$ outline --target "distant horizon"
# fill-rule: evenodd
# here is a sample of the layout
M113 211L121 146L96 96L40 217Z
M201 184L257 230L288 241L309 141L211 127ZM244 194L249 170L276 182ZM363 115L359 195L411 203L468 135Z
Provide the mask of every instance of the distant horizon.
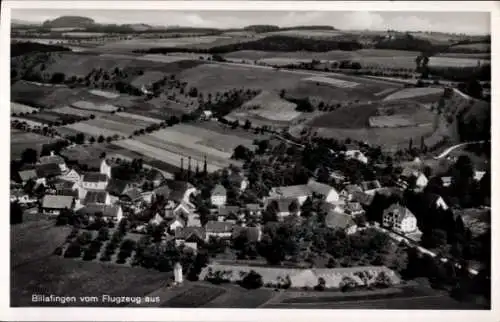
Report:
M210 28L221 29L239 29L251 25L273 25L283 28L298 26L330 26L339 30L352 30L361 31L365 30L380 31L394 30L401 32L428 32L475 35L490 35L490 15L486 12L437 12L393 11L378 12L358 11L217 11L210 10L202 11L160 11L145 10L141 12L128 10L88 10L80 9L76 10L56 9L13 9L11 19L36 24L40 24L48 20L52 20L62 16L79 16L93 19L98 24L143 24L160 27Z

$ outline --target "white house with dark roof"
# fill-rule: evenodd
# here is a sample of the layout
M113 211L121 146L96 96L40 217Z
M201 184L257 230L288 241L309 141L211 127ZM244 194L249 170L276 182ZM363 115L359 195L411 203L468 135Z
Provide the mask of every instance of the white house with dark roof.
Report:
M312 179L310 179L307 184L307 186L310 190L311 192L320 196L323 198L325 202L330 203L334 203L338 201L339 199L339 195L337 191L332 187L326 184L318 182Z
M80 182L81 178L80 174L74 169L69 169L69 170L65 172L59 176L59 179L76 183Z
M208 221L205 227L205 231L206 235L205 237L207 242L211 237L227 239L231 238L234 226L234 224L232 223L226 222L212 221Z
M109 181L109 177L105 174L93 172L89 173L83 174L80 185L83 189L90 190L105 190L107 186Z
M225 188L221 184L217 184L214 188L211 193L211 201L212 205L219 207L223 206L226 204L227 198L227 192Z
M118 222L123 218L123 212L122 208L118 205L108 205L94 204L90 204L77 210L77 213L95 217L98 214L102 214L103 218L107 221Z
M365 164L369 163L368 162L368 158L359 150L347 150L345 153L346 160L347 159L354 159Z
M197 250L198 245L202 244L207 240L206 235L205 229L198 227L186 227L182 228L175 229L175 238L174 236L176 246L178 247L182 245L195 251Z
M38 163L43 165L44 164L56 164L59 166L61 173L64 173L68 171L68 168L66 164L64 159L62 157L51 152L52 153L48 156L44 156L40 157Z
M382 220L382 225L387 228L391 229L398 233L404 234L408 234L417 232L418 230L416 217L412 214L410 210L398 203L395 203L385 210L384 209Z
M105 159L104 158L101 162L100 167L100 173L106 175L108 179L111 179L112 177L112 167L111 162Z
M57 216L60 214L63 209L73 209L75 203L73 196L53 195L45 195L42 200L41 213L46 215Z
M336 203L339 199L339 195L337 191L332 187L326 184L320 183L312 179L310 179L307 184L303 185L298 185L278 187L273 187L269 194L269 200L273 200L287 198L292 198L297 199L300 206L304 203L306 199L314 194L321 196L326 202L331 203Z

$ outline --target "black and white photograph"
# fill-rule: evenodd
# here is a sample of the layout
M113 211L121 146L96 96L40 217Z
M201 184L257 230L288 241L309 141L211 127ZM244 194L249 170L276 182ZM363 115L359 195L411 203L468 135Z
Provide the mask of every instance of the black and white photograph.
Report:
M245 10L213 8L151 9L125 9L117 1L114 8L10 8L10 81L1 105L10 106L10 159L10 199L9 250L9 300L11 308L157 308L210 309L353 310L492 310L492 179L491 133L492 11L455 11L459 2L445 11L381 10L347 7L342 10L295 10L290 6Z

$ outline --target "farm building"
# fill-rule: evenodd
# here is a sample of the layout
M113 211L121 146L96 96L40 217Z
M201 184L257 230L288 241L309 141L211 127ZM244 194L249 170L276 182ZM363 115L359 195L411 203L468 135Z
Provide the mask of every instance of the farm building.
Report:
M83 189L94 190L105 190L107 186L109 181L109 177L105 174L99 173L87 173L83 175L81 182L81 186Z
M336 203L339 199L339 195L337 191L332 187L328 185L320 183L312 179L310 179L306 185L300 185L277 187L272 188L269 194L269 200L284 198L296 198L301 206L304 203L306 199L314 193L322 197L326 202L331 203Z
M47 215L56 216L60 214L62 210L67 209L73 209L75 201L74 196L52 195L45 195L42 201L41 209L41 213Z
M227 238L231 238L233 229L234 228L234 224L228 222L210 221L206 224L205 228L206 236L206 241L208 241L211 237L229 239Z
M103 219L114 222L120 222L123 217L123 212L122 208L118 205L110 205L94 204L90 204L76 211L77 214L85 215L91 217L95 217L98 215L102 215Z
M110 205L111 203L111 199L109 194L105 191L88 191L86 194L84 199L82 203L85 205L94 204Z
M65 173L68 169L64 159L61 156L55 155L52 151L50 156L43 156L39 158L39 162L38 163L43 165L46 164L56 164L59 166L61 173Z
M312 288L319 284L319 278L324 279L326 288L339 288L341 284L346 277L353 280L358 285L365 285L364 281L357 274L367 272L373 278L369 279L373 282L382 271L390 280L392 284L398 284L402 281L395 272L384 266L376 266L324 269L308 269L278 268L230 265L210 264L202 270L199 276L199 280L205 280L210 277L210 273L220 272L224 272L230 282L239 282L248 272L253 271L262 276L264 285L274 287L289 278L291 283L291 288Z
M339 199L339 195L337 191L332 187L326 184L320 183L312 179L310 179L307 184L307 186L310 190L313 193L323 197L324 201L328 203L334 203L338 201Z
M204 229L200 227L186 227L180 228L175 230L175 240L176 246L184 245L187 247L192 249L196 251L198 247L198 245L204 243L206 239L206 234Z
M214 188L211 193L211 204L219 207L226 205L227 196L227 192L223 185L217 184Z
M399 233L405 234L414 233L418 230L417 225L417 221L416 217L412 214L410 210L403 206L398 203L392 205L383 212L383 221L382 223L384 227L390 228Z

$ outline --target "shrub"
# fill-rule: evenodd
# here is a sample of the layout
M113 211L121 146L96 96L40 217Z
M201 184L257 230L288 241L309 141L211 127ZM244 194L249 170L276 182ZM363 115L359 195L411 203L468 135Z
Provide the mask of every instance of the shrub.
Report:
M252 270L239 282L241 286L247 289L257 289L263 286L263 283L262 276L256 272Z
M59 256L61 256L63 254L63 250L62 247L58 247L54 250L53 254Z

